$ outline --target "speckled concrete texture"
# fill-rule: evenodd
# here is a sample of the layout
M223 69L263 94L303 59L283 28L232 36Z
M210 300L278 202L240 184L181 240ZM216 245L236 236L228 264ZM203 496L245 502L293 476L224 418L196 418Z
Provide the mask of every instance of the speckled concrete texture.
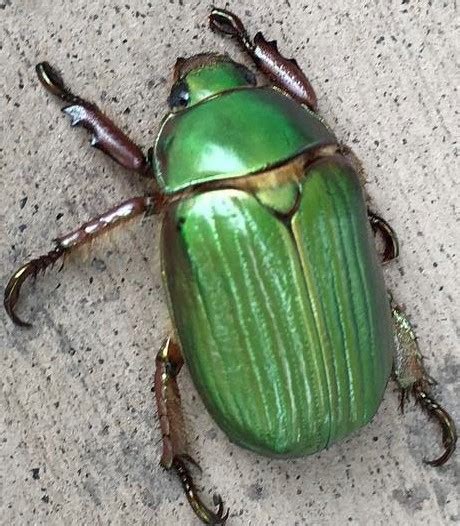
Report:
M158 466L161 446L152 393L154 355L170 328L159 268L159 220L151 217L97 246L86 261L76 260L61 273L51 272L28 289L19 311L35 322L32 330L18 330L1 314L0 524L85 525L196 525L178 482ZM320 111L345 143L349 144L363 161L374 208L393 224L401 239L401 258L385 269L387 281L397 301L406 305L414 321L430 371L441 382L435 391L460 422L459 393L458 316L459 308L457 203L459 192L455 139L458 130L454 35L456 12L455 2L426 0L314 2L256 0L226 4L243 16L251 32L262 29L268 38L276 38L286 56L295 56L309 76L319 96ZM162 117L175 57L211 49L243 59L237 47L206 29L206 2L71 1L0 0L1 50L0 54L1 282L5 283L11 271L29 257L50 250L52 239L127 197L145 193L148 184L123 170L89 146L87 133L70 129L56 102L37 83L33 65L43 58L58 66L73 89L98 103L146 150L152 143ZM459 521L457 458L439 470L423 465L422 458L440 450L438 430L415 407L400 415L395 387L391 383L377 416L369 427L326 451L300 461L273 461L233 446L210 419L184 371L180 379L191 451L204 468L205 498L219 490L232 511L228 525L452 524Z

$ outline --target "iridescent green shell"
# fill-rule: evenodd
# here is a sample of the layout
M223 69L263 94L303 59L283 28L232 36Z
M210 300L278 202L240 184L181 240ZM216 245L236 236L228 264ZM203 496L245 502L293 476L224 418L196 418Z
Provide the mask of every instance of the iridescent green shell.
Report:
M319 451L370 421L379 406L390 373L394 350L389 304L368 221L366 209L358 178L350 167L336 157L318 162L306 170L297 187L301 195L291 213L283 216L249 192L235 189L220 189L199 193L174 204L166 213L162 238L163 269L174 326L195 385L214 419L235 443L266 455L297 456Z
M329 144L336 144L337 140L329 129L318 116L277 90L270 88L239 87L210 97L195 104L188 109L171 114L164 120L155 145L153 161L158 184L165 193L172 193L201 184L227 179L243 177L279 165L301 153Z

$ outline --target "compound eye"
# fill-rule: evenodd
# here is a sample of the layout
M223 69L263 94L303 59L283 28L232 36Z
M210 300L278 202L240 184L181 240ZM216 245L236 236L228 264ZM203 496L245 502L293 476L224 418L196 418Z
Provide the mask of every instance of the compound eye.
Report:
M170 94L168 98L168 103L171 109L181 109L186 108L190 100L190 96L187 84L185 81L182 80L175 83L172 88Z

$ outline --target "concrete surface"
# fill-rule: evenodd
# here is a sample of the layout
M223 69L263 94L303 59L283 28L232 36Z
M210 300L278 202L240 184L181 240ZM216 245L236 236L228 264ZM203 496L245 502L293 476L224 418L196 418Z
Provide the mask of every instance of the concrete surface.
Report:
M196 525L177 481L159 468L160 438L151 391L155 353L169 326L160 276L158 252L159 222L153 217L97 248L86 261L76 261L59 274L52 272L31 287L19 310L36 324L31 331L18 330L1 314L1 359L0 521L1 525L124 524ZM271 38L277 38L286 55L295 56L310 76L319 96L320 110L342 139L354 148L368 172L368 190L376 207L394 226L401 236L402 256L386 269L388 284L412 314L432 374L441 382L436 391L460 422L458 333L459 291L455 220L459 189L455 147L457 98L454 53L455 3L451 1L302 2L254 0L243 4L228 3L245 18L251 32L261 29ZM71 130L58 105L38 86L33 65L44 58L59 66L71 87L103 106L145 148L152 144L165 104L172 66L177 56L210 49L242 56L232 44L206 30L207 2L146 2L139 0L105 2L0 0L1 66L1 282L27 257L49 251L51 239L123 199L144 192L148 186L88 146L86 132ZM205 412L185 372L180 379L192 452L204 467L205 497L218 490L232 510L228 525L373 524L452 524L459 521L456 458L438 471L424 465L421 458L440 449L440 434L413 406L404 417L397 412L398 397L392 384L372 425L327 451L301 461L275 461L262 458L231 445Z

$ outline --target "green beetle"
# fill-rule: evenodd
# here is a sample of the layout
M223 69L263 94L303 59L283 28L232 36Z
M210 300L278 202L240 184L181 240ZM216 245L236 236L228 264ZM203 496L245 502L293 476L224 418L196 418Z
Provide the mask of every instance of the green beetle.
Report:
M161 248L163 273L174 330L156 357L155 392L163 438L162 466L176 470L195 513L207 524L222 524L229 518L221 498L215 495L216 512L207 508L197 494L187 463L193 460L187 455L176 377L185 359L196 387L212 417L234 443L264 455L279 457L301 457L324 449L372 420L379 406L393 367L403 398L410 390L442 427L445 452L431 464L442 465L455 450L456 430L450 415L429 395L430 379L424 369L414 333L403 313L388 297L372 233L379 233L384 240L383 262L398 256L397 240L388 223L367 210L355 159L316 113L316 95L296 62L283 58L274 42L267 42L259 32L251 42L239 18L225 10L214 8L209 19L212 29L237 38L274 85L256 86L255 77L247 68L222 55L204 54L177 60L169 103L173 112L165 117L148 162L138 147L94 105L72 94L47 62L36 67L39 79L48 90L69 104L64 109L75 125L83 125L93 133L92 143L127 168L154 179L155 189L150 196L132 198L57 240L56 247L47 254L24 264L11 278L5 290L5 308L15 323L27 326L14 312L22 282L111 228L140 214L164 212Z

